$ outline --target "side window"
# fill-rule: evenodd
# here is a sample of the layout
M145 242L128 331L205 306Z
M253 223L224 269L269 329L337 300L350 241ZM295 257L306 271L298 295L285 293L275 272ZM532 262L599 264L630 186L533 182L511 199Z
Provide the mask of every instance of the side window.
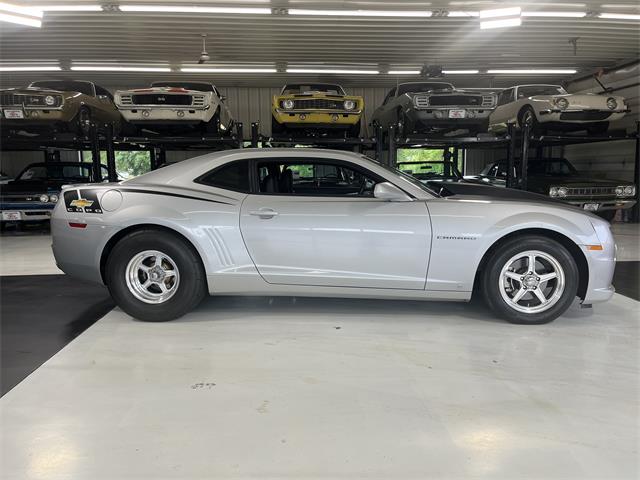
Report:
M508 89L503 91L499 94L498 101L498 106L504 105L511 102L512 100L513 93L513 89Z
M391 98L392 98L395 96L396 88L394 88L388 93L383 102L383 105L387 104Z
M244 160L229 163L213 170L197 179L196 182L210 186L238 192L247 193L250 189L248 161Z
M261 162L257 163L260 193L268 194L322 196L337 196L372 197L375 184L378 180L367 174L355 168L325 160L313 161L308 160L292 161L283 161L278 160Z

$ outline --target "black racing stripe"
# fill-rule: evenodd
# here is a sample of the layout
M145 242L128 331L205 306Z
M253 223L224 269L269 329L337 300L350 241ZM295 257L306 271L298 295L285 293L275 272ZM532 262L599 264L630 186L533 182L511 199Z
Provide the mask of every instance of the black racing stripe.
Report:
M123 192L139 193L157 195L168 196L189 199L209 202L213 203L217 203L227 205L233 205L230 203L213 200L200 197L191 196L179 194L150 190L137 189L118 189L118 191Z

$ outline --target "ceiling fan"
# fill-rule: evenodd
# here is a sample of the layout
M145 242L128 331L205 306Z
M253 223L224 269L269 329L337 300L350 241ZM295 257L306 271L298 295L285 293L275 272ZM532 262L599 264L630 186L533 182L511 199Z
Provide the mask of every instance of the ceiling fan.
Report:
M206 50L206 39L207 35L205 34L201 34L202 40L202 51L199 58L198 63L198 64L202 64L210 60L210 56Z

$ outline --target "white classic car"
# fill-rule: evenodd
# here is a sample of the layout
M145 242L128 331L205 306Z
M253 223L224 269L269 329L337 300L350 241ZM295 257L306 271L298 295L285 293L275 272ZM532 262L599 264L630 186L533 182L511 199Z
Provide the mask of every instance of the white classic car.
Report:
M225 98L213 84L202 82L153 82L149 88L128 90L120 90L115 93L115 102L118 109L126 120L135 126L149 130L163 133L186 129L193 130L198 130L202 133L223 134L230 132L234 122L230 111L224 102Z
M541 133L546 129L567 130L585 130L591 134L603 133L607 131L610 122L621 119L629 111L623 97L603 94L569 94L562 86L554 85L535 84L515 86L504 90L499 94L497 107L491 114L489 122L491 131L505 131L508 123L514 123L521 128L528 123L534 133Z

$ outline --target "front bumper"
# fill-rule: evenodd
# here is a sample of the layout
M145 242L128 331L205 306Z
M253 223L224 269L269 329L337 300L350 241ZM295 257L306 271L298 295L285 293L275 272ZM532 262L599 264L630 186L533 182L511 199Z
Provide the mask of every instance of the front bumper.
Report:
M74 119L74 115L70 115L68 110L56 109L47 110L45 109L23 109L24 118L6 118L5 115L4 110L23 110L19 107L13 108L9 106L5 107L0 107L2 124L9 127L14 127L36 125L42 126L57 122L62 122L67 123Z
M612 199L595 198L591 199L569 199L571 200L559 199L562 201L578 207L584 210L586 205L597 205L597 209L589 211L596 211L596 212L609 210L628 209L632 207L636 204L636 200L631 199L627 200L617 199Z
M55 204L38 202L33 204L18 204L4 203L0 204L0 222L16 222L39 221L43 221L50 220Z
M583 251L587 260L589 271L588 285L583 304L589 304L603 302L609 300L615 292L615 290L612 284L616 261L616 246L609 225L604 222L592 223L597 237L603 248L602 250L591 250L583 246Z
M427 127L445 127L468 126L475 126L488 127L489 119L492 109L473 109L449 107L432 107L427 109L411 109L406 112L407 117L416 125L421 125ZM465 110L464 118L450 118L450 111Z
M541 123L557 122L562 123L576 123L578 124L600 122L609 122L618 120L624 117L630 110L617 110L585 109L567 109L563 110L557 109L546 109L538 112L538 121Z
M360 121L362 114L360 111L351 112L341 111L318 112L297 110L293 111L289 111L277 109L272 112L276 122L291 127L299 126L302 127L346 127L355 125Z
M167 124L171 123L175 124L209 122L215 113L208 107L194 107L190 106L165 108L155 108L147 106L139 106L135 108L125 107L118 107L120 112L126 121L131 123L154 124L162 123Z

